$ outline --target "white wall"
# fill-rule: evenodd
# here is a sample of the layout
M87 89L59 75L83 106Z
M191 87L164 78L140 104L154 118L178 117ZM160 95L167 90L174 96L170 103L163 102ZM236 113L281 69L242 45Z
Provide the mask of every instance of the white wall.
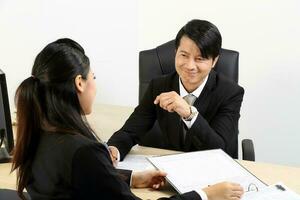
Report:
M151 48L170 40L174 38L179 29L190 19L197 18L209 20L218 26L223 37L223 47L238 50L240 54L240 84L246 89L241 113L240 128L240 138L250 138L254 140L257 160L267 162L300 166L300 138L297 114L300 113L300 80L298 76L300 72L300 36L300 14L299 10L300 4L297 0L273 1L269 0L261 1L257 0L247 1L230 0L224 1L212 0L208 1L200 0L150 0L105 1L39 0L0 0L0 68L6 71L11 102L15 90L20 81L29 76L34 57L46 44L60 37L69 37L74 39L84 46L91 60L92 66L96 73L98 88L97 102L112 104L133 106L137 104L138 84L138 51Z
M96 73L98 88L96 102L125 105L134 105L137 101L138 90L137 88L138 80L137 61L138 57L137 50L137 4L135 0L125 1L118 0L107 1L87 0L83 1L69 0L12 0L0 0L0 67L6 73L11 104L13 104L13 96L15 90L22 80L29 77L35 56L48 43L62 37L68 37L73 39L80 43L85 49L87 54L90 58L92 68Z

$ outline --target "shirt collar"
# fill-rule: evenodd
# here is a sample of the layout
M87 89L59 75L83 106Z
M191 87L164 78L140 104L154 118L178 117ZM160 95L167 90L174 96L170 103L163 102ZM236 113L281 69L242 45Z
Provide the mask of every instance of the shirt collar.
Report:
M198 98L200 95L208 79L208 75L207 75L204 80L202 84L195 90L192 93L188 93L184 87L180 79L180 76L179 79L179 88L180 96L183 97L189 94L192 94Z

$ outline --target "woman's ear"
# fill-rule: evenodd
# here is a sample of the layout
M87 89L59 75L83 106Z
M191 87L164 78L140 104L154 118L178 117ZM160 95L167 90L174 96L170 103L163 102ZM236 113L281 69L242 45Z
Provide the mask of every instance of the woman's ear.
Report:
M83 79L81 75L77 75L75 78L75 85L77 92L82 93L84 90L84 84Z

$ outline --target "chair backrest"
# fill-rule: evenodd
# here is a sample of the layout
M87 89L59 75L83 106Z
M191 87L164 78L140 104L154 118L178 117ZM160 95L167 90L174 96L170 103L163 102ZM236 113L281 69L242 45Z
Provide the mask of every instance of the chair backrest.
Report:
M16 190L6 189L0 189L0 200L21 200L21 199L18 195ZM24 195L26 200L31 200L31 199L28 194L27 192L23 192Z
M172 40L157 47L153 49L141 51L139 54L139 101L140 103L146 90L151 80L161 76L175 71L175 42L176 41ZM238 67L239 53L236 51L224 49L221 49L219 59L214 68L214 70L219 72L238 83ZM164 139L161 133L157 120L153 127L138 143L141 145L162 148L167 148L167 144L164 143Z
M139 54L139 102L140 102L147 88L149 83L152 79L175 71L175 42L176 41L172 40L157 47L153 49L141 51ZM236 51L224 49L221 49L220 55L219 59L214 68L214 70L219 72L238 83L238 69L239 53Z

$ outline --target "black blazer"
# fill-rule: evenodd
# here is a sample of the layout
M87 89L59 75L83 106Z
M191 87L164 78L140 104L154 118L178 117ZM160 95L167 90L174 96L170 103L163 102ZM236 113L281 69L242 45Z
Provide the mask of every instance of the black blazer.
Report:
M32 200L71 200L75 199L81 200L85 199L90 200L94 199L117 200L132 200L139 199L130 190L129 186L131 171L123 170L116 170L113 166L108 151L104 145L93 139L89 139L81 135L76 135L60 133L43 133L41 137L31 168L31 177L26 188ZM182 195L175 195L169 199L193 199L191 200L201 199L195 191L191 191Z
M122 128L118 131L109 139L108 144L115 146L119 149L122 160L134 144L137 144L140 139L151 129L157 119L167 148L182 151L190 151L210 149L220 148L236 159L238 155L237 147L238 139L238 122L240 115L240 109L244 93L244 89L234 82L228 79L224 76L212 70L209 75L207 82L202 92L193 105L199 110L198 116L192 127L187 131L185 141L183 141L183 123L181 117L176 113L170 113L159 106L153 103L156 97L163 92L176 91L179 95L179 77L176 72L171 74L160 77L151 81L142 101L135 109Z

